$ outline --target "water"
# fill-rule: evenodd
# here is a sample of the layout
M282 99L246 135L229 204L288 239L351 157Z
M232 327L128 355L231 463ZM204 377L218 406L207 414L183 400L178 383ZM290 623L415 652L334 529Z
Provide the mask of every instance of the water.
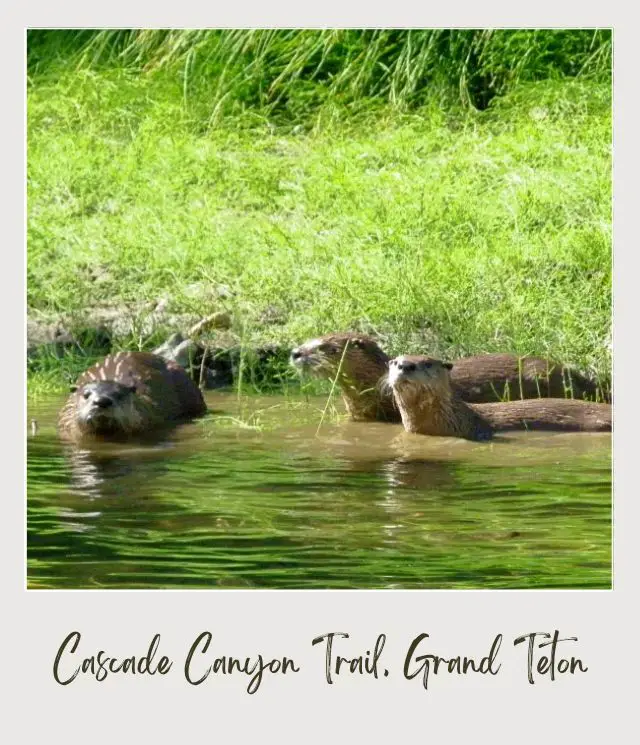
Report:
M62 444L56 436L55 419L62 398L39 400L27 413L39 422L39 432L27 440L27 584L31 588L607 588L611 586L611 436L600 434L517 433L486 444L405 434L400 425L356 423L333 417L317 430L324 401L286 399L278 397L238 399L215 392L207 400L216 413L206 419L180 427L165 441L134 445L104 445L81 449Z

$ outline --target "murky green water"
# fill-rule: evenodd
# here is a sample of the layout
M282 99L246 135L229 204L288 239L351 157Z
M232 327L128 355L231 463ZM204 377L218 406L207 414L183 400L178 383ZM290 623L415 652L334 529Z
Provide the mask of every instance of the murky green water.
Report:
M28 587L36 588L524 588L611 587L611 437L599 434L516 434L488 444L408 435L397 425L327 421L316 431L324 401L293 401L276 397L244 399L241 407L232 395L211 393L208 403L217 413L176 430L167 441L139 445L113 445L82 449L61 445L55 433L55 417L61 398L40 401L27 412L39 421L39 434L28 439ZM247 419L261 429L245 428L227 417Z

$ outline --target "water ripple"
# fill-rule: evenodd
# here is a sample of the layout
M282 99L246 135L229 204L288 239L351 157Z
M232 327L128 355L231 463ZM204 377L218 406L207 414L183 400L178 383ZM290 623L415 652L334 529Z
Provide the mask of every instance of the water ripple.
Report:
M65 447L55 438L52 410L38 410L42 433L28 441L28 579L30 587L247 587L302 588L429 587L448 588L609 587L611 583L611 485L610 438L574 436L515 437L493 446L409 436L393 425L330 424L315 438L316 422L294 424L283 401L279 425L261 432L215 429L215 420L184 427L166 442L145 446L110 446L88 450Z

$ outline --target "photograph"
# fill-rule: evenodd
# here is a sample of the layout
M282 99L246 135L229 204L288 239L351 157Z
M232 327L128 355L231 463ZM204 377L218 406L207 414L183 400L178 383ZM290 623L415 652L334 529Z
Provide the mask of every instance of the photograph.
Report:
M613 30L605 28L32 28L25 29L26 71L26 590L608 590L612 588L612 514L613 343L612 332L612 107Z

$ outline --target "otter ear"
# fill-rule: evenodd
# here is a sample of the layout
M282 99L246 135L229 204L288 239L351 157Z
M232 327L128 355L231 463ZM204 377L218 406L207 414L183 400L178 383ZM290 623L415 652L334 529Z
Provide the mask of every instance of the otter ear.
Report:
M447 362L443 362L443 367L449 370L451 370L453 367L453 363Z

